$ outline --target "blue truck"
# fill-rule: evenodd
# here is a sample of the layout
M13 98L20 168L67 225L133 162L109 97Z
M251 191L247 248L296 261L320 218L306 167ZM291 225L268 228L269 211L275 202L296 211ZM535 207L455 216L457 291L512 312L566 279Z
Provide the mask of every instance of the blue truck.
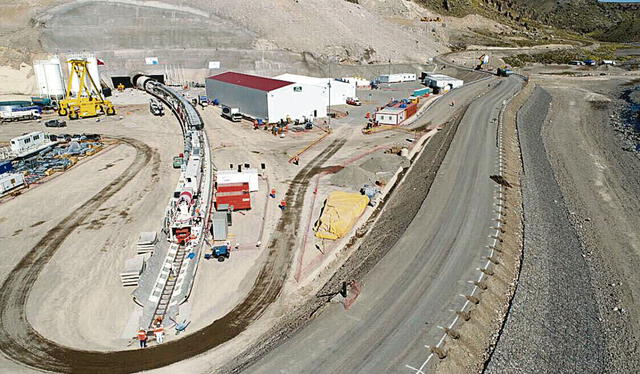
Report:
M218 246L213 246L211 250L211 253L206 253L205 255L205 259L217 258L218 262L222 262L229 258L230 254L230 253L226 245L222 245Z

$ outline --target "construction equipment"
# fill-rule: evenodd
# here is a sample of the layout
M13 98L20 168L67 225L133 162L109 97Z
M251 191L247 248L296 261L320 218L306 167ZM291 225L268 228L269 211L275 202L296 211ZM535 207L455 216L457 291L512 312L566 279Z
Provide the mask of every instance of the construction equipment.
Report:
M443 21L441 17L428 17L424 16L419 19L423 22L441 22Z
M497 75L500 76L507 77L513 74L513 72L510 67L505 66L501 68L498 68L497 71Z
M362 133L366 135L380 132L385 131L391 131L389 130L404 132L408 133L412 133L415 131L407 128L401 127L397 125L380 125L379 123L370 121L372 122L368 122L362 130Z
M158 116L163 116L164 114L164 108L161 102L155 98L151 98L150 101L150 111L153 115Z
M184 157L182 153L180 155L176 156L173 157L173 168L181 168L184 161Z
M226 106L222 106L222 117L224 117L232 121L233 122L240 122L242 118L242 114L240 113L238 108L233 108Z
M96 85L88 70L88 61L76 59L72 59L67 62L71 65L71 70L66 92L66 98L59 102L58 114L61 116L68 116L70 120L81 118L96 116L100 114L115 115L115 109L110 101L104 99L100 90ZM74 94L72 91L72 84L76 76L78 83L78 91Z
M205 255L205 259L211 259L212 257L216 258L219 262L224 262L224 260L229 258L230 254L229 249L226 245L219 245L221 246L216 246L212 247L211 252L212 253L206 253Z
M489 56L485 54L479 58L479 63L475 68L475 70L481 70L483 66L484 65L488 64L489 60Z
M199 104L200 104L202 108L206 107L209 105L209 101L207 96L205 95L200 95L198 98Z

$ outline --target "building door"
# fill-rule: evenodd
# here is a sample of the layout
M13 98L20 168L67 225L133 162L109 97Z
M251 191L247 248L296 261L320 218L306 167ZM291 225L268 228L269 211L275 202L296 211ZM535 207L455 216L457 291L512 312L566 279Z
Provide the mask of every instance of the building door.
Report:
M313 114L314 118L317 117L317 110L314 110Z

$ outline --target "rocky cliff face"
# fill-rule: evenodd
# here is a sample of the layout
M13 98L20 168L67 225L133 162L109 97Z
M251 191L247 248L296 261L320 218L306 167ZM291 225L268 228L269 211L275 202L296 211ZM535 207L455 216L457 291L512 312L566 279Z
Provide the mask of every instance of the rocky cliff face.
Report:
M460 16L472 13L478 13L494 17L509 22L514 22L525 27L532 27L532 22L563 28L580 33L587 34L598 39L609 41L627 42L640 41L640 4L623 4L601 3L596 0L455 0L417 0L415 1L428 8L448 14Z

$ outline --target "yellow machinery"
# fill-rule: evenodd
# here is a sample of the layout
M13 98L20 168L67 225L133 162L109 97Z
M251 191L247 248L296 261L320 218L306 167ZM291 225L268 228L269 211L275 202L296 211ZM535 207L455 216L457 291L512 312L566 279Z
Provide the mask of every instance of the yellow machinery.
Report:
M71 70L66 92L66 99L59 101L58 114L61 116L68 116L70 120L87 117L96 116L100 114L115 115L115 110L111 102L104 99L100 91L93 80L88 70L88 62L84 60L78 60L74 59L67 62L71 64ZM77 77L79 86L75 97L73 97L72 90L73 77Z
M385 131L397 131L409 133L413 133L416 131L411 129L400 127L397 125L369 125L369 123L362 129L362 133L366 135L380 132Z

